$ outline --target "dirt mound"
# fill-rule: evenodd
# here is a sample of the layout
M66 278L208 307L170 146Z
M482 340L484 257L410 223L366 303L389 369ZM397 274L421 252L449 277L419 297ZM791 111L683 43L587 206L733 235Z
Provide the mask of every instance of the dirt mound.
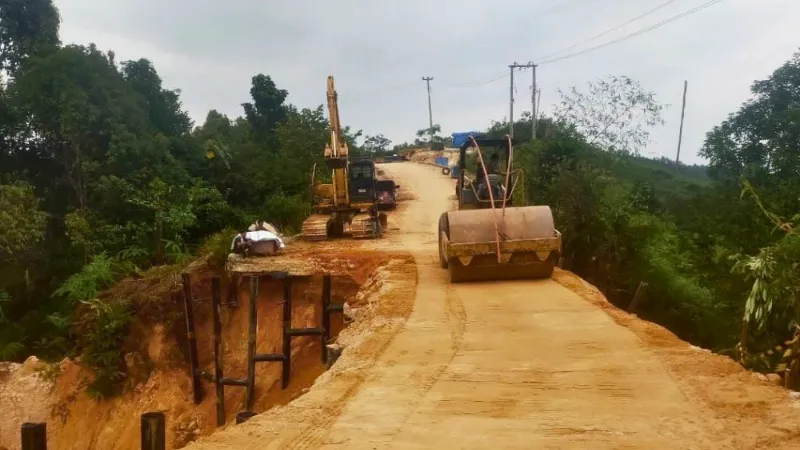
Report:
M20 425L25 422L38 422L47 420L50 414L49 401L52 389L52 384L47 378L45 371L49 366L41 362L35 357L29 357L24 364L8 363L0 363L0 398L2 402L0 409L0 449L3 445L15 449L11 444L18 445Z
M443 151L422 150L410 153L409 157L411 162L426 164L435 164L435 159L439 157L448 157L448 166L454 164L458 157L457 150L455 149L447 149Z

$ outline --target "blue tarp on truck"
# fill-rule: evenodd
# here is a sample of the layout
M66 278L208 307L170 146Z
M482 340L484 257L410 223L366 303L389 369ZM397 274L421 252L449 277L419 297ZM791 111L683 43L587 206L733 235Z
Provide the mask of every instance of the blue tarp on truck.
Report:
M452 139L452 145L456 148L460 148L464 143L468 141L470 135L476 138L482 137L485 134L477 131L470 131L468 132L462 132L452 133L451 137Z

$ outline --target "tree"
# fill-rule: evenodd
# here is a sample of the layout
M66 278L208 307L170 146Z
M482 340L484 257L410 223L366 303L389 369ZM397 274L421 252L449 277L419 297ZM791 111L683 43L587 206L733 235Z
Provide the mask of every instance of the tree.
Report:
M253 102L250 102L242 104L245 112L245 117L250 123L257 135L263 138L271 135L278 123L285 118L287 111L284 103L288 95L287 91L280 88L279 90L269 75L258 74L252 78L252 85L250 92Z
M7 70L13 75L27 57L55 49L60 43L58 34L60 18L58 11L51 0L3 0L0 6L0 71Z
M446 144L450 139L443 137L438 134L441 133L441 126L437 124L434 124L433 127L421 129L416 132L415 145L436 144Z
M392 142L387 138L381 134L373 136L367 136L365 139L364 150L369 153L381 153L388 152L390 148Z
M140 59L135 61L123 61L121 71L124 78L128 83L142 98L146 105L146 109L149 113L151 122L155 127L157 131L168 136L178 136L191 130L192 122L187 112L183 111L179 98L180 92L175 90L162 89L162 80L149 60L145 59Z
M586 137L589 143L606 150L627 153L637 153L650 142L648 129L664 123L661 114L665 107L657 102L653 93L643 90L638 82L625 76L613 76L608 79L589 83L588 92L584 93L573 87L566 93L560 90L561 102L556 107L555 115L557 119L573 126Z
M728 180L738 184L738 177L745 176L757 187L770 180L792 180L780 188L787 194L800 188L800 173L796 172L800 164L800 154L797 143L800 138L800 66L800 51L771 75L768 79L754 82L751 89L754 98L745 103L736 114L732 115L708 134L700 155L708 159L711 173L717 180Z

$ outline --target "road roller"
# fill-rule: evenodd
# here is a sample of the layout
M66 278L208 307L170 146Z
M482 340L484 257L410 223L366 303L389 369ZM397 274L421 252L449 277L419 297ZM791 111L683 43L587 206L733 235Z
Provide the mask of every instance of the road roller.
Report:
M560 232L555 228L552 212L549 206L523 206L514 204L514 190L523 189L521 171L513 169L513 140L508 136L502 139L470 138L459 147L458 174L456 186L457 210L445 212L440 217L438 227L439 255L441 267L448 270L451 283L474 281L507 280L551 277L561 253L562 240Z

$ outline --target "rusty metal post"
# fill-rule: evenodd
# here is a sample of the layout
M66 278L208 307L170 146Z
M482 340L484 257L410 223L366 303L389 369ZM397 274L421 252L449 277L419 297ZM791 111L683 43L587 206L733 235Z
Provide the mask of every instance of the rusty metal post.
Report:
M331 330L330 323L331 280L331 276L327 274L323 276L322 303L322 328L323 332L321 336L321 341L322 345L321 352L322 364L328 364L328 358L327 345L330 339Z
M217 426L223 426L225 422L224 385L222 382L223 376L223 369L221 327L221 286L219 277L212 277L212 303L213 321L214 343L215 371L215 375L214 379L216 391L216 398Z
M291 369L291 336L290 336L292 308L291 303L291 277L285 277L284 282L283 322L283 355L284 357L282 371L282 389L286 389L289 385Z
M189 347L189 353L191 370L193 394L193 399L195 404L201 403L203 396L202 386L199 374L197 347L195 329L190 277L188 273L182 273L183 289L183 295L187 332L187 339Z
M141 415L141 450L166 450L165 427L165 416L163 412L149 412Z
M254 402L255 378L255 361L256 347L257 325L257 309L259 286L259 280L258 276L250 276L249 320L248 352L247 355L247 380L245 406L245 410L251 410Z
M21 425L21 450L47 450L46 423L34 423L26 422Z

